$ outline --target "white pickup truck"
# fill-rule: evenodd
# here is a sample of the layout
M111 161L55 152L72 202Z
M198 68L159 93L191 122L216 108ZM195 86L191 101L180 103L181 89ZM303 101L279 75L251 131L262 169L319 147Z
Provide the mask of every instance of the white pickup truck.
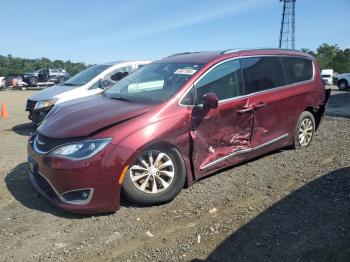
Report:
M350 88L350 73L346 73L342 74L339 74L337 77L337 85L340 90L344 90Z

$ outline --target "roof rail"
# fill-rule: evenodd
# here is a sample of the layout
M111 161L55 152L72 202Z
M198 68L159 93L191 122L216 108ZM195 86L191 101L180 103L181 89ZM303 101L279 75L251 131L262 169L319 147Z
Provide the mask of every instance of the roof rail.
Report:
M290 49L274 48L248 48L244 49L230 49L222 51L221 54L227 54L237 52L243 51L258 50L274 50L291 51L297 51L301 52L298 50L294 49Z
M182 53L177 53L167 56L170 57L176 56L190 54L199 53L201 52L180 52Z

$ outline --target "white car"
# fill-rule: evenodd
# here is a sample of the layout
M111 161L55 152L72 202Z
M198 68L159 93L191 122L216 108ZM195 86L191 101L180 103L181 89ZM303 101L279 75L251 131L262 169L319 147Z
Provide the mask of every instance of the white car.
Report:
M350 73L347 73L343 74L339 74L337 77L337 85L340 90L344 90L350 88Z
M32 121L35 126L39 125L54 105L75 99L98 94L104 91L104 89L109 87L130 73L136 70L142 66L151 62L151 60L145 60L141 61L123 61L101 64L92 66L72 77L62 84L53 86L38 92L31 96L27 99L26 111L30 111L28 118Z

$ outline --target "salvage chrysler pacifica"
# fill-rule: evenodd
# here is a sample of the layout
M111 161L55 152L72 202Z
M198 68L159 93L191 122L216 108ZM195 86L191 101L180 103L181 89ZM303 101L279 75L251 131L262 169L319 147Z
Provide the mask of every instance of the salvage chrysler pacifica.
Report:
M115 84L102 94L60 104L53 108L35 133L30 137L28 145L29 176L36 190L56 206L73 212L88 213L112 212L119 209L121 193L130 201L140 205L149 205L167 202L173 199L185 185L189 186L197 180L222 169L284 147L304 148L309 146L322 120L329 95L324 87L317 63L313 57L300 52L276 49L232 50L220 52L204 52L176 54L144 66Z

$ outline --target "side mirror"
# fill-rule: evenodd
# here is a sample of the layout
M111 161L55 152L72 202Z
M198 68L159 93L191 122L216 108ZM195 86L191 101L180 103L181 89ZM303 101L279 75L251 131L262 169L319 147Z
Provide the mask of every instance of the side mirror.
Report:
M207 93L202 96L203 106L204 109L213 109L218 108L218 98L216 94L214 93Z

